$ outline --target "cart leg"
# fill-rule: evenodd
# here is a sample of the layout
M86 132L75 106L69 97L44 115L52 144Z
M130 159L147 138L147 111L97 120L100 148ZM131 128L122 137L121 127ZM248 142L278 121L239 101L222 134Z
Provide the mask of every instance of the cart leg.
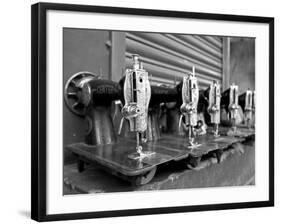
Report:
M201 157L197 157L189 156L187 159L186 164L189 169L192 169L197 167L201 161Z
M85 169L85 162L83 160L79 159L78 158L77 164L77 168L79 173L83 172Z
M152 180L155 175L157 169L155 166L153 169L142 175L133 177L130 178L130 182L135 186L139 186L144 185L148 183Z
M223 154L223 150L216 150L214 153L214 154L217 159L218 163L222 162L221 161L222 156Z

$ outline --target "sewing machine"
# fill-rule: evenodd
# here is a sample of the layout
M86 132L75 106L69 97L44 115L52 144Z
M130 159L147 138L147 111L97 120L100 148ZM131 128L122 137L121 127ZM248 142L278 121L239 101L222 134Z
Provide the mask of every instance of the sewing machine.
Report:
M230 135L235 135L237 132L237 128L238 110L239 109L238 104L238 86L234 84L231 84L229 88L222 93L221 98L221 106L226 112L228 116L228 121L230 122L231 128L228 133Z
M214 81L210 86L208 89L208 106L207 110L210 116L210 123L214 125L214 137L218 137L220 136L219 133L220 115L220 103L221 95L220 84L216 81Z
M182 114L179 121L179 127L183 126L183 127L187 132L188 136L187 143L187 147L189 148L193 148L199 146L198 143L194 142L195 137L194 128L197 124L197 109L199 97L199 91L197 79L195 76L195 68L193 65L192 72L193 73L190 73L186 76L183 77L182 92L182 102L183 102L180 108L180 110ZM183 122L183 117L185 118L185 122Z
M251 90L247 90L247 91L239 96L239 104L241 107L243 111L244 117L244 124L250 129L251 129L253 116L253 92Z
M252 126L255 127L255 116L256 102L256 92L254 91L252 91L252 110L253 122Z
M149 151L143 151L140 143L140 139L142 139L142 136L147 129L148 113L148 106L150 101L151 93L151 89L150 84L148 78L148 73L143 69L142 65L139 61L139 55L132 55L133 63L133 69L127 69L125 73L125 79L123 91L124 91L124 96L125 104L122 109L122 113L123 117L129 121L129 130L136 133L136 153L129 155L129 158L138 159L142 159L145 157L155 154L155 152Z

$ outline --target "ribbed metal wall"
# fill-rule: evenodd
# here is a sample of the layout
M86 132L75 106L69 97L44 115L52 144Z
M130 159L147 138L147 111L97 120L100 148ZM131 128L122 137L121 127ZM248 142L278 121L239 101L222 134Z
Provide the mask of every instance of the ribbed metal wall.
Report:
M196 69L196 73L199 83L200 88L206 88L214 80L222 81L222 38L210 36L187 35L171 34L141 33L128 32L126 35L126 68L132 64L131 55L136 53L140 55L143 62L144 68L148 71L151 76L151 81L152 85L161 83L172 86L181 81L186 72L192 70L192 66L194 65Z

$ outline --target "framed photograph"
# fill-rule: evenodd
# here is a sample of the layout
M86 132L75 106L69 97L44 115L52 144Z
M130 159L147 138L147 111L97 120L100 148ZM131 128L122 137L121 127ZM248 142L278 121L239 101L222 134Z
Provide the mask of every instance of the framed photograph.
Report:
M32 202L31 215L33 220L46 221L106 217L244 208L274 206L274 18L189 12L45 3L32 4L32 187Z

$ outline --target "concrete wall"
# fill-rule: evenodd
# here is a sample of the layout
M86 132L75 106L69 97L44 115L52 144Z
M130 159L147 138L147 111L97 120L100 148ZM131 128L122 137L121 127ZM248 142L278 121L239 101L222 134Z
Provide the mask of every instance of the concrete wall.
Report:
M63 31L63 84L65 84L69 78L74 74L81 71L87 71L98 74L102 69L103 78L108 78L109 71L110 51L105 43L109 40L110 36L110 31L91 30L81 29L64 28ZM85 119L77 116L72 113L64 104L63 112L64 132L63 134L64 138L64 145L76 142L84 141L84 135L86 128Z
M255 39L253 38L231 38L230 43L230 84L234 83L239 85L239 92L240 94L244 92L249 88L249 89L254 90L255 88Z

